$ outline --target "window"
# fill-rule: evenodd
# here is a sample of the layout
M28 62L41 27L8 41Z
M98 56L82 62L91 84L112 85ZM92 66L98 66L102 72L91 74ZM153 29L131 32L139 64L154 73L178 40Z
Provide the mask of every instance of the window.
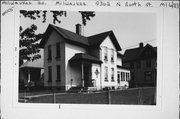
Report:
M139 69L141 68L141 63L142 62L138 61L136 63L136 68Z
M56 59L59 59L61 56L60 47L60 43L56 43Z
M114 78L114 68L111 68L111 81L114 82L115 81Z
M114 51L115 50L111 49L111 62L114 62Z
M146 67L149 68L151 67L151 60L147 60L146 63Z
M126 71L125 76L125 81L129 80L128 79L128 73Z
M48 82L52 82L52 67L50 65L48 68Z
M125 72L121 72L121 81L125 81Z
M134 69L134 63L132 61L130 64L130 68L133 69Z
M133 72L131 72L131 80L133 81L135 78L135 73Z
M126 81L130 81L130 73L127 73L128 77L128 80Z
M152 52L151 51L147 51L146 53L145 51L145 55L148 59L148 57L152 57Z
M48 59L46 60L51 61L52 60L52 56L51 45L49 45L48 48Z
M126 73L126 81L129 81L130 79L130 75L127 71Z
M105 61L108 61L108 49L109 48L105 47L104 58Z
M150 71L146 71L145 74L145 80L147 81L151 81L152 79L152 72Z
M57 65L56 68L57 73L57 77L56 81L59 82L60 82L61 74L61 69L60 65Z
M108 67L106 65L105 70L105 81L108 81Z
M120 82L120 72L118 72L117 75L117 81L119 85Z

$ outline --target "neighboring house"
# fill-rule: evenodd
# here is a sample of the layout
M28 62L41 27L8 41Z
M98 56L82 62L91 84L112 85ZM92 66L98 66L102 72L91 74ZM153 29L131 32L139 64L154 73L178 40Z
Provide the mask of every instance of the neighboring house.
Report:
M119 52L121 48L112 30L88 37L82 36L82 27L79 23L76 26L76 33L67 30L53 25L49 25L44 35L44 38L41 40L40 45L44 50L44 86L48 88L59 88L59 87L63 90L68 90L72 87L81 87L86 88L93 87L98 90L102 89L106 87L114 89L122 87L128 87L128 82L130 79L130 71L126 68L122 67L122 56Z
M19 71L19 87L20 89L24 89L26 87L24 86L32 87L36 87L36 86L40 88L39 86L43 86L43 75L44 71L43 66L44 63L42 62L44 61L43 58L38 59L33 61L27 61L20 66ZM41 57L43 57L42 55Z
M157 47L152 47L152 46L148 44L145 46L143 46L143 43L140 43L138 48L129 49L125 51L123 61L123 66L128 67L130 68L131 72L131 76L130 87L139 87L152 86L156 86L157 66Z

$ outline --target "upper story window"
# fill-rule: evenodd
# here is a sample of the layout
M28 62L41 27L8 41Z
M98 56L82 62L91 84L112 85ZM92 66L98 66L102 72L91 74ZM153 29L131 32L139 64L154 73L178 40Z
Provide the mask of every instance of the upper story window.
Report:
M137 61L136 64L136 68L139 69L141 68L141 61Z
M146 63L146 67L149 68L151 67L151 60L147 60Z
M152 52L151 51L147 51L146 53L145 51L145 56L148 57L152 57Z
M48 66L48 82L52 82L52 67L50 66Z
M105 81L108 81L108 67L106 65L105 67L104 71L105 69L104 73L105 77Z
M60 43L56 43L56 59L59 59L61 56L60 47Z
M114 68L111 68L111 81L114 82L115 81L114 78Z
M105 47L104 54L104 60L107 61L108 61L108 49L109 48Z
M114 62L114 51L115 50L111 49L111 62Z
M48 59L46 60L51 61L52 59L52 52L51 45L49 45L48 48Z
M132 82L135 78L135 72L131 72L131 78L130 76L131 80Z
M134 62L130 62L130 68L133 69L134 69Z
M152 72L150 71L146 71L145 74L145 80L147 81L151 81L152 79Z
M120 82L120 72L117 72L117 81L119 85Z
M130 79L130 73L126 72L126 81L129 81Z

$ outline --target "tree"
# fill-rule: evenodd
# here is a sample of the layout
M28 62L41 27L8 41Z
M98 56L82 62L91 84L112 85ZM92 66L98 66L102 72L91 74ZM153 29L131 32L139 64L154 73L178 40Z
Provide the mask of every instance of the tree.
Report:
M38 54L40 51L39 47L39 43L43 36L43 33L37 34L35 33L37 29L37 26L33 24L32 25L24 30L23 30L21 26L20 25L19 33L20 31L19 37L20 35L20 45L19 43L20 49L20 53L19 64L22 65L24 60L31 61L33 61L37 59L41 58L40 54ZM28 18L32 20L35 20L42 17L43 18L42 23L45 23L46 21L46 17L47 11L45 10L35 10L31 11L21 10L20 13L20 15L25 16L23 17ZM65 17L67 16L67 12L65 11L50 11L50 14L51 12L53 18L53 22L54 24L58 23L62 23L61 22L60 18L63 16ZM79 11L82 17L82 23L84 26L86 25L88 20L92 20L90 19L95 16L95 12L93 11Z
M20 56L19 54L20 64L19 62L20 66L23 62L23 60L33 61L40 58L41 56L38 54L40 50L39 49L39 45L38 41L41 39L43 34L35 34L36 29L37 31L37 26L33 24L31 26L23 31L22 27L21 26L19 30L20 32L19 36L20 40L19 44L20 48L20 52L19 50Z

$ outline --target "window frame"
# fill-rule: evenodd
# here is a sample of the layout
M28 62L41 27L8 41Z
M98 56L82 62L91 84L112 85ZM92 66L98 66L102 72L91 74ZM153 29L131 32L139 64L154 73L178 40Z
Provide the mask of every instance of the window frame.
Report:
M136 68L139 69L141 68L141 61L136 61Z
M108 67L106 66L104 67L105 73L104 72L105 78L104 76L105 80L103 81L108 82Z
M114 49L111 49L111 62L114 62Z
M146 68L151 68L152 64L151 60L146 60Z
M108 61L108 49L109 48L105 47L104 54L104 61Z
M52 82L52 66L48 66L48 82Z
M115 82L114 73L114 68L111 68L111 82Z
M61 57L61 53L60 42L57 42L56 45L56 59L60 59Z
M56 65L56 82L60 82L61 80L61 65ZM58 73L59 71L59 75Z
M48 45L48 56L47 60L50 61L52 60L52 46L50 45Z
M153 72L151 71L145 71L144 73L145 79L144 77L145 81L152 81L153 79ZM150 80L148 78L149 76ZM151 74L148 74L149 73Z

